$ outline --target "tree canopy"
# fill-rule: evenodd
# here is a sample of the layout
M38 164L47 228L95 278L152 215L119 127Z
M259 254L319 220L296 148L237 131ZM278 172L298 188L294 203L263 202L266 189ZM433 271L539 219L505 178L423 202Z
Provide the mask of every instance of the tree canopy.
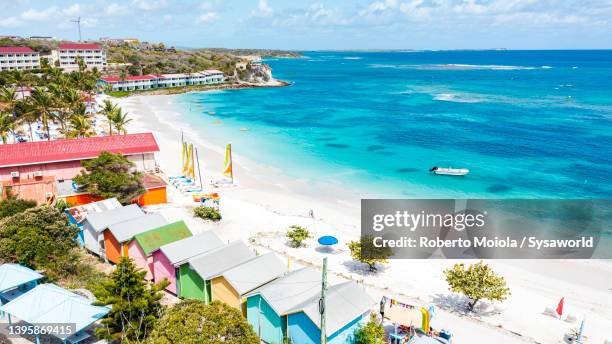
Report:
M472 312L477 302L483 299L495 301L503 301L510 295L510 291L506 284L505 279L493 272L490 266L481 261L471 265L466 269L463 263L456 264L450 269L445 270L446 280L451 291L463 294L469 298L468 309Z
M44 270L50 279L61 278L75 271L78 267L79 260L74 258L76 246L75 238L78 230L76 226L70 224L66 216L54 207L44 206L30 208L0 220L0 261L18 263L39 270Z
M18 213L25 211L27 209L32 208L36 206L36 202L31 200L25 200L16 198L12 195L10 190L8 190L8 196L6 199L0 200L0 219L11 216Z
M148 343L161 344L181 343L190 344L202 343L213 344L259 344L260 341L250 325L242 315L239 310L219 301L213 301L210 305L194 300L187 300L175 305L166 312L150 335Z
M378 320L375 314L371 313L369 321L365 324L361 324L359 328L354 332L355 340L355 344L385 344L385 330L382 324Z
M110 341L133 342L141 341L146 338L153 329L162 313L163 307L160 302L163 296L162 290L168 285L167 281L163 283L149 285L144 279L146 272L138 269L129 257L122 257L116 267L107 280L101 283L93 292L97 299L96 305L112 306L111 311L102 320L102 327L95 330L98 338L105 339Z
M143 186L141 173L134 171L134 164L121 154L115 154L108 152L102 152L100 156L94 159L82 161L82 166L86 169L73 179L79 187L79 191L87 192L96 197L109 198L116 197L121 203L126 204L138 198L144 194L146 190Z
M348 245L353 259L368 265L370 272L377 272L377 264L387 264L388 259L393 253L390 247L377 247L373 245L373 236L364 236L358 241L351 241Z

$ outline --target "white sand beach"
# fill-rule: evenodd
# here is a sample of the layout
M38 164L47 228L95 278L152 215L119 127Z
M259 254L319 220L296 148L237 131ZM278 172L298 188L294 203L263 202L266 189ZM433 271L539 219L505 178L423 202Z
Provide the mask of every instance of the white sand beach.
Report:
M324 257L328 257L330 272L337 278L349 278L362 282L376 300L385 295L424 306L436 305L436 315L431 324L436 328L446 328L454 334L455 343L511 343L520 342L563 343L564 334L580 326L579 322L570 323L542 314L546 307L555 308L560 298L565 297L565 311L574 315L579 319L586 315L585 332L590 343L604 343L606 338L612 338L612 263L592 260L540 260L500 260L488 261L496 272L505 277L513 295L507 301L494 304L482 303L475 315L462 313L465 298L449 292L442 271L458 262L450 260L394 260L374 274L367 272L363 266L352 261L346 243L359 237L360 195L341 189L332 183L328 185L315 185L285 177L281 171L251 160L234 150L234 169L238 187L210 189L220 194L223 219L218 223L207 223L193 217L190 209L196 205L176 191L170 191L170 203L152 210L160 211L169 219L184 219L194 231L215 230L223 240L251 240L251 244L260 251L273 250L296 264L320 266ZM181 115L176 111L171 94L114 99L134 120L127 126L130 133L152 131L161 147L156 159L166 175L178 175L180 168L181 128L186 138L197 146L204 182L219 179L224 157L224 147L215 146L185 124L181 124ZM284 234L287 226L297 224L307 227L317 236L330 234L339 238L338 250L332 254L318 251L315 240L310 240L308 247L297 249L286 246ZM308 215L310 210L314 212L315 222Z

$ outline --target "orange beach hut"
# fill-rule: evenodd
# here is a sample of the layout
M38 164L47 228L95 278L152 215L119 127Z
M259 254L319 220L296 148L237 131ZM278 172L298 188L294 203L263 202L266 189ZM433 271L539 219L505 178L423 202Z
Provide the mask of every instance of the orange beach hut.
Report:
M110 225L104 232L104 237L106 256L109 261L116 264L122 256L129 257L128 245L135 235L166 225L168 223L162 215L157 213L150 213L143 216L130 220Z

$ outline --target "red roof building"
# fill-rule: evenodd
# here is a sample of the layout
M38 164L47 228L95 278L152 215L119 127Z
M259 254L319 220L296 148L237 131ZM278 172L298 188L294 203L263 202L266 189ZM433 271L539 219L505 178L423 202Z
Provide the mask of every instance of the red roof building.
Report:
M79 43L77 44L59 44L59 50L102 50L101 46L97 44Z
M86 138L43 141L0 145L0 185L10 186L13 193L21 195L56 195L58 188L71 184L71 180L82 171L81 161L97 157L104 151L122 154L135 164L136 169L140 171L154 171L156 166L154 153L160 150L154 136L150 133L104 136ZM36 181L45 182L47 186L50 179L56 181L52 188L46 187L33 193L29 188L40 188ZM37 201L44 203L45 199L38 198ZM0 190L0 195L5 195L5 190Z
M0 47L0 53L35 53L31 48L27 47L20 47L10 46L6 46L4 47Z
M154 80L156 76L150 75L144 75L142 76L128 76L122 79L121 77L109 77L101 78L101 80L105 82L110 83L125 81L131 81L150 80Z
M0 71L13 70L28 70L40 68L40 58L39 53L28 47L9 46L0 47Z
M79 69L79 59L82 59L88 69L96 68L99 70L105 69L107 64L105 51L99 44L83 43L70 43L66 44L59 44L58 51L58 57L61 68L68 71Z

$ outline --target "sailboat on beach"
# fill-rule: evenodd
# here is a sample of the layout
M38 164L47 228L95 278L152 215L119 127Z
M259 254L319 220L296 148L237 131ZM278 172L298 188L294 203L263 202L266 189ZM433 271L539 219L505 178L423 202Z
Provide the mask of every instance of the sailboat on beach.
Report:
M234 185L233 165L232 156L232 148L230 143L226 147L225 161L223 167L222 174L224 178L220 180L215 182L214 185L218 187L223 186L230 186Z

